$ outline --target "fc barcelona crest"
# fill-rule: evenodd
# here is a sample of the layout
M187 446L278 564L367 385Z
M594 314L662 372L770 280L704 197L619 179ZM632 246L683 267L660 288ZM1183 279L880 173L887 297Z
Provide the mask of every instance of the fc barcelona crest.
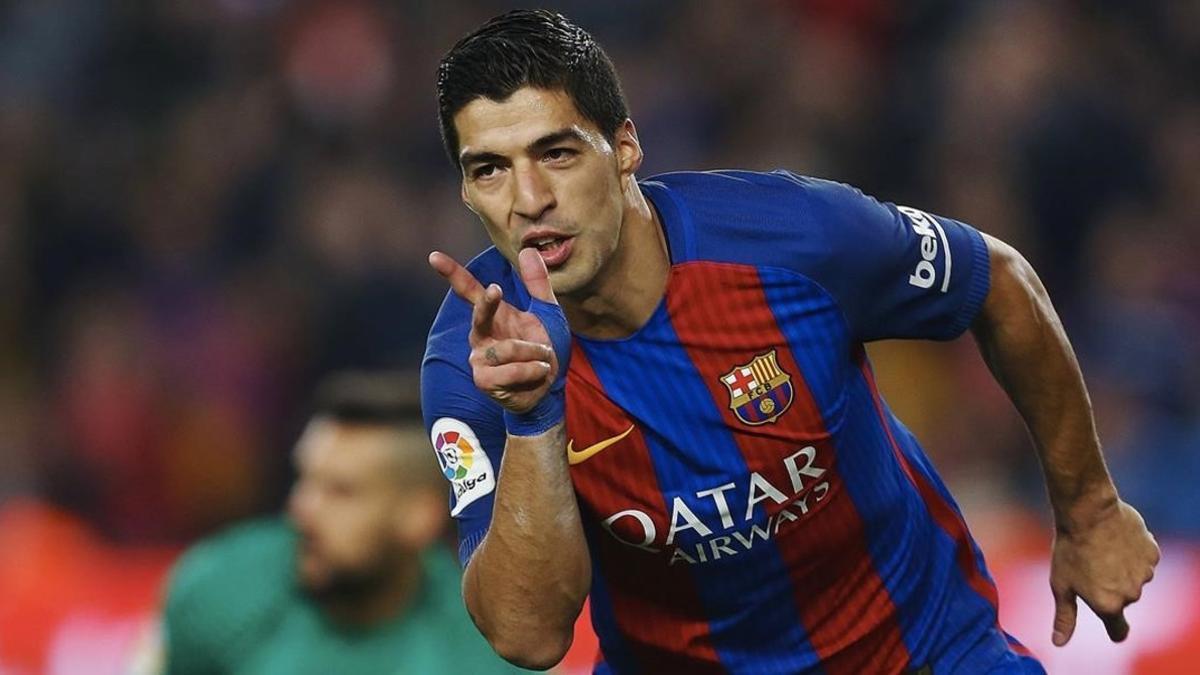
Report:
M741 422L750 425L759 425L774 421L789 408L793 401L794 393L790 375L777 365L776 350L759 355L746 364L737 366L720 378L730 393L730 407Z

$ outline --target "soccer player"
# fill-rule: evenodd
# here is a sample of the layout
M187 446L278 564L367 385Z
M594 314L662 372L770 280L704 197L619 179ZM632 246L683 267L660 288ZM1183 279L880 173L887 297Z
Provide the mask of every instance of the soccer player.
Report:
M465 267L436 251L429 262L453 287L431 330L422 372L423 407L433 444L454 486L451 512L458 522L466 604L481 631L500 654L515 663L542 669L558 661L570 643L572 623L588 592L602 652L598 673L928 673L1043 672L1036 660L997 624L996 590L960 512L912 434L892 414L876 389L862 343L883 338L951 339L971 328L986 361L1027 422L1042 462L1057 527L1050 581L1056 606L1054 642L1065 644L1075 624L1077 596L1099 614L1114 641L1128 634L1123 611L1150 578L1160 552L1138 513L1120 499L1103 462L1084 384L1066 336L1036 274L1015 249L958 221L877 201L848 186L782 171L680 172L636 180L643 154L611 63L591 37L557 13L517 10L491 20L456 44L440 63L437 86L444 145L462 173L462 199L479 217L494 244Z
M316 412L294 452L298 476L289 501L290 523L274 519L242 525L197 545L184 556L171 575L164 619L166 673L343 674L412 673L418 675L521 672L495 655L473 626L461 603L459 566L438 541L445 522L445 485L426 449L417 403L415 381L378 375L346 375L330 381L321 391Z

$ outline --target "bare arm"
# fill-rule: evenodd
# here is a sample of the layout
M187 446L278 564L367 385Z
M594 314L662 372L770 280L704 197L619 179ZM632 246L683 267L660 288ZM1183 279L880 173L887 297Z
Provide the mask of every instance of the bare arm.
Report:
M503 300L500 288L494 285L485 289L465 268L441 253L430 255L431 265L450 282L455 292L473 305L470 360L475 384L506 409L507 442L498 477L489 531L474 553L464 573L463 592L466 605L478 628L501 657L521 667L548 669L562 660L573 639L573 628L591 583L590 561L568 468L562 414L562 388L553 386L567 366L556 357L546 325L533 313L520 311ZM548 303L555 303L545 265L533 249L522 252L519 263L522 280L533 298Z
M542 670L560 662L572 642L573 626L590 586L590 563L573 488L568 474L563 425L559 425L539 437L510 436L504 458L489 532L466 568L463 585L467 606L480 629L500 655L518 665Z
M1130 630L1123 616L1124 607L1138 599L1160 557L1158 548L1137 511L1121 500L1104 464L1089 399L1075 355L1059 319L1035 271L1015 249L985 234L991 261L991 290L972 329L985 361L1026 422L1040 458L1055 519L1056 533L1051 569L1051 585L1056 603L1053 643L1062 646L1074 631L1077 596L1083 599L1103 621L1112 640L1122 641Z

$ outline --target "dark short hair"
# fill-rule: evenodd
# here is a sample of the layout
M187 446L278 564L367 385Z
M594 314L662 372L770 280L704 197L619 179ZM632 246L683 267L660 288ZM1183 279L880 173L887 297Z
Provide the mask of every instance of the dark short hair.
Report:
M544 10L514 10L491 19L456 43L442 59L438 67L437 90L440 125L445 148L453 164L458 167L459 140L453 117L473 100L483 97L500 102L507 100L516 90L527 86L550 90L562 90L570 97L581 115L595 124L611 142L629 113L613 63L592 36L560 14Z
M350 371L335 374L322 381L314 395L313 416L326 417L342 423L393 426L404 426L421 423L419 384L416 375L394 372L364 372Z

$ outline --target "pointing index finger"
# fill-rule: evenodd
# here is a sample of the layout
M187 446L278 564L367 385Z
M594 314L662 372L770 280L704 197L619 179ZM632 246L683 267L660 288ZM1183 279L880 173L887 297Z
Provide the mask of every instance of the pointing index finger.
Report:
M450 256L439 251L433 251L428 258L430 266L447 280L456 294L463 299L473 305L478 304L484 297L485 289L472 273Z
M491 323L503 297L501 288L495 284L491 284L485 290L478 303L474 305L472 324L475 331L482 335L487 335L491 333Z

